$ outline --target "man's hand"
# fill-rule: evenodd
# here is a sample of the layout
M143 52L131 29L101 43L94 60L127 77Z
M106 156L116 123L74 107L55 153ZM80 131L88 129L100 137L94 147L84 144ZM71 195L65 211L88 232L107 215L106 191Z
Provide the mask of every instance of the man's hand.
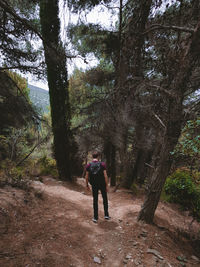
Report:
M86 185L87 190L90 191L90 186L88 185Z

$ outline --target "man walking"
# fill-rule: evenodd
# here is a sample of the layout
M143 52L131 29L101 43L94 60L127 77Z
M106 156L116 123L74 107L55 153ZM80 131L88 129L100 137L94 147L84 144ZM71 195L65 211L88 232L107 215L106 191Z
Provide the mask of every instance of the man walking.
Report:
M100 189L102 195L104 208L104 217L107 221L108 220L110 219L108 211L108 201L107 197L108 187L108 178L106 170L106 166L104 162L100 162L99 160L99 156L97 152L94 152L92 156L93 156L93 161L89 163L86 167L86 177L85 175L86 183L86 187L90 190L88 182L90 183L92 187L93 199L93 205L94 213L93 222L96 223L98 222L98 193Z

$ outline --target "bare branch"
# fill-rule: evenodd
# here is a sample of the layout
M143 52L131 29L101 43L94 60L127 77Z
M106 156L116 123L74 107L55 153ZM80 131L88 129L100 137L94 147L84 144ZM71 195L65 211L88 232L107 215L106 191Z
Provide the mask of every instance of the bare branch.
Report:
M37 144L35 144L35 145L30 151L23 159L18 162L16 166L18 167L20 165L33 153L35 149L45 142L49 136L49 134L46 134L48 135L43 138L44 139L39 140Z
M160 119L158 115L153 112L154 117L157 119L164 128L165 130L166 128L166 127L162 120Z
M16 66L4 67L0 67L0 71L8 70L15 69L37 69L38 71L39 66L24 66L20 65L22 66Z
M170 26L158 24L154 24L144 32L143 31L143 35L144 35L150 32L157 30L165 29L170 30L178 31L187 32L192 34L194 33L194 29L184 27L174 26Z
M166 94L168 97L175 98L175 94L174 94L169 91L158 85L153 84L149 84L150 86L155 88L160 91Z

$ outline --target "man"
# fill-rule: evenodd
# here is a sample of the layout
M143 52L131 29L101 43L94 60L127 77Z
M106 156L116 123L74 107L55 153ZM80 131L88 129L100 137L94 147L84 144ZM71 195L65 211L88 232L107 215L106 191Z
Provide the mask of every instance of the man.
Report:
M90 190L90 188L88 182L90 183L92 187L93 199L93 205L94 213L93 222L96 223L98 222L98 193L100 189L102 195L104 208L104 218L109 221L110 217L108 211L108 201L107 197L108 187L108 178L106 170L106 166L104 162L100 162L99 160L99 156L97 152L94 152L92 156L93 156L93 161L86 166L86 177L85 175L87 189Z

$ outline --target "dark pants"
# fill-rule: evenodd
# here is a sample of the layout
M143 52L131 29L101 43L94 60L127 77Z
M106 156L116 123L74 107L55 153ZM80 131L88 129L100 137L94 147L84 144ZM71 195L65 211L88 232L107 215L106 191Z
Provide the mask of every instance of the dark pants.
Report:
M93 201L94 217L96 219L98 219L98 191L100 190L102 195L104 208L104 214L105 216L109 216L108 209L108 201L107 196L106 187L104 184L103 186L97 185L93 185L92 187L93 197Z

